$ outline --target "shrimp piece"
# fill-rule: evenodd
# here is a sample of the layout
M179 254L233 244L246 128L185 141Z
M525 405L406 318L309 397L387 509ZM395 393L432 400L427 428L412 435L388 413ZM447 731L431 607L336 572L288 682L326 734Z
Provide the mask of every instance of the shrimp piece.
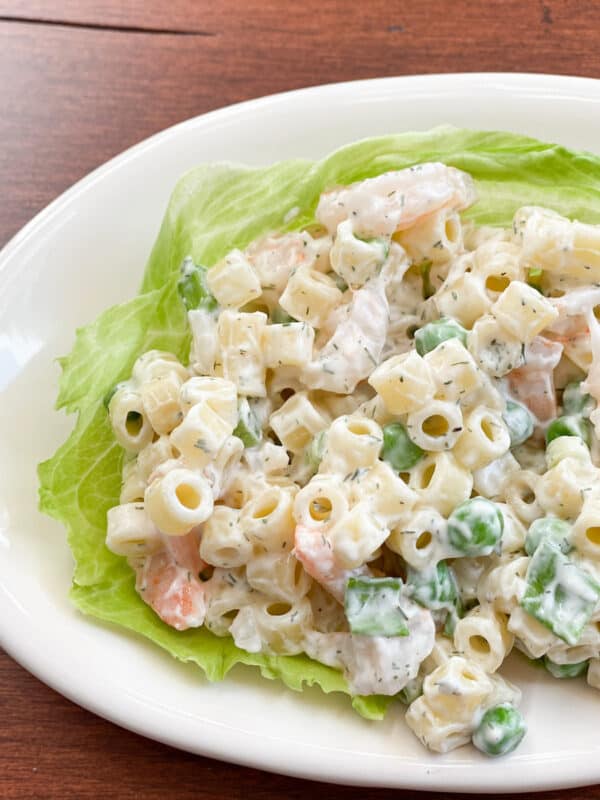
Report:
M324 242L312 238L308 232L296 232L278 236L268 236L249 245L245 253L251 263L255 269L263 289L273 289L280 294L284 289L292 272L300 266L319 267L318 260L326 260L326 251L331 245L331 239Z
M576 342L581 338L589 336L589 328L585 314L579 314L563 318L559 318L553 325L548 327L544 332L545 337L561 344L568 345Z
M588 316L600 302L600 289L596 288L585 287L568 292L561 297L551 301L559 312L559 318L549 327L544 332L544 336L563 345L565 355L582 370L586 372L590 369L593 357Z
M588 312L600 303L600 289L596 288L585 287L570 291L561 297L550 300L559 313L559 318L543 332L547 337L564 344L569 344L576 340L589 335L589 327L587 319Z
M339 223L347 219L352 219L354 232L361 236L370 237L390 235L399 230L405 230L439 210L459 211L471 205L477 199L473 179L466 173L440 163L432 162L417 165L403 170L389 172L345 187L337 188L321 195L316 214L318 221L334 234Z
M563 350L563 345L537 335L525 349L525 365L511 371L508 375L509 386L516 399L525 404L537 418L539 422L545 422L557 416L557 405L555 389L553 379L553 371L560 361Z
M158 615L166 624L178 630L199 627L203 624L206 611L206 584L199 579L199 575L206 565L199 555L199 535L195 530L184 536L164 536L165 546L163 550L143 558L130 559L129 563L136 571L136 589L142 598Z
M381 279L371 281L354 293L352 301L345 307L346 313L335 329L331 337L323 346L312 361L304 369L301 376L302 381L313 390L319 389L342 394L350 394L359 382L367 378L380 361L387 335L389 311L384 285Z
M309 657L343 671L352 694L369 695L373 694L394 695L416 676L422 661L429 656L435 645L435 625L431 612L404 597L401 606L407 620L409 635L392 637L355 635L343 632L325 633L311 631L305 636L304 647Z
M295 531L295 545L293 553L303 566L306 572L330 593L338 602L343 603L347 582L350 577L361 575L370 575L371 571L365 566L352 570L343 569L337 562L330 538L319 530L311 529L302 525L297 525Z

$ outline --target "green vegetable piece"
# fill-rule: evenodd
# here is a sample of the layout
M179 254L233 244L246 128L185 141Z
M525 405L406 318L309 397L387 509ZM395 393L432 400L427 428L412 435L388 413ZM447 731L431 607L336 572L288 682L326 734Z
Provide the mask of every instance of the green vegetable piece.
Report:
M566 553L570 550L570 545L566 539L570 531L571 527L567 522L555 517L543 517L534 521L530 526L525 539L525 550L528 555L532 556L538 547L541 541L546 538L560 546L561 550Z
M556 678L561 679L569 679L578 677L587 671L589 664L589 660L568 664L558 664L552 661L546 656L543 657L543 663L547 671Z
M241 397L238 403L238 423L232 434L241 439L245 447L249 448L257 445L262 440L262 432L260 424L249 401L246 397Z
M489 756L501 756L512 752L520 743L525 735L527 728L521 713L512 705L508 703L503 703L488 709L484 714L472 737L472 742L477 749Z
M388 257L390 248L390 240L383 237L371 237L367 238L353 234L355 238L359 240L375 247L379 250L377 261L382 265Z
M456 625L458 621L464 614L464 609L459 598L456 608L449 609L446 616L442 630L442 634L446 637L452 639L454 636Z
M504 421L507 426L510 437L511 447L517 446L525 442L533 434L534 426L534 418L530 411L523 405L509 399L506 404L506 408L502 416Z
M326 431L320 431L305 448L304 455L305 461L313 473L317 472L323 456L326 440Z
M543 294L542 289L543 270L540 268L529 268L527 276L527 283L538 291Z
M456 606L459 597L457 583L453 572L446 562L442 561L423 570L419 571L409 567L407 574L407 588L412 599L420 605L433 611L446 610Z
M271 322L275 324L284 324L298 321L288 314L281 306L277 305L273 310L271 314Z
M184 260L181 267L181 276L177 283L177 290L187 310L198 309L202 309L208 311L214 311L219 307L215 297L211 294L206 281L207 268L194 264L191 258L187 256Z
M390 637L399 636L407 636L409 633L406 616L400 606L402 579L389 577L384 578L352 577L348 580L345 596L345 613L352 633L361 635Z
M448 520L448 539L452 546L463 555L471 557L491 554L501 541L504 524L502 513L495 503L483 497L474 497L462 503L454 509Z
M543 538L532 557L526 575L526 588L520 604L525 610L556 635L570 645L576 645L594 610L600 596L600 586L584 570L568 559L557 544L548 538Z
M423 678L417 675L414 679L410 680L402 690L397 695L398 699L405 705L409 705L422 694Z
M581 416L572 414L559 417L551 422L546 431L546 443L548 444L553 440L562 436L576 436L580 438L589 446L590 444L590 429L589 422Z
M419 355L423 356L427 353L433 350L441 343L452 338L458 338L466 347L467 337L467 332L458 322L453 319L444 317L429 323L415 332L414 336L415 346Z
M420 447L413 443L408 434L405 427L400 422L394 422L383 427L383 447L382 456L383 460L389 463L392 468L398 472L406 471L412 468L423 456L424 452Z
M568 384L564 388L562 400L563 413L566 415L574 415L579 414L587 419L596 406L594 399L588 394L584 393L581 388L581 381L576 381Z
M409 567L407 573L407 590L413 600L422 606L441 616L440 621L444 623L444 634L452 635L457 621L462 611L457 582L453 572L446 562L442 561L436 565L432 565L423 570L419 571Z

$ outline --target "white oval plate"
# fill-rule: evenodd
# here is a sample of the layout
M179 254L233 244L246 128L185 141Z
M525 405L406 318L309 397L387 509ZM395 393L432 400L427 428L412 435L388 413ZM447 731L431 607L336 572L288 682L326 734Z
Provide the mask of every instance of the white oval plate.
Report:
M454 791L519 791L572 786L600 781L600 744L597 737L600 697L579 681L557 682L515 660L506 674L524 689L523 709L531 730L518 752L508 758L490 762L468 747L442 757L428 754L406 728L399 709L383 723L368 723L350 710L346 699L309 690L297 695L240 667L223 684L209 685L196 667L180 664L143 639L82 617L67 602L72 563L62 528L37 512L36 463L50 455L69 433L71 421L53 411L59 370L52 359L70 350L75 328L93 319L103 308L134 295L174 182L184 171L202 162L227 159L258 165L293 157L321 157L338 146L366 136L426 128L443 123L483 129L505 129L594 151L600 124L600 81L539 75L470 74L383 79L319 87L247 102L193 119L160 133L107 163L62 195L22 230L0 254L0 630L2 646L36 676L72 700L126 728L192 752L288 774L343 783Z

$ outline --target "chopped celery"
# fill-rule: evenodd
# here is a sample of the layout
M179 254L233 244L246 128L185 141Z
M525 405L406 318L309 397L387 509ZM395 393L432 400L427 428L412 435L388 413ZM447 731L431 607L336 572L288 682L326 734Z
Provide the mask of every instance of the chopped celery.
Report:
M444 623L444 632L448 635L452 634L457 620L462 612L457 583L453 572L446 562L442 561L419 571L409 567L407 574L407 590L414 601L433 612L447 612L440 618Z
M567 664L558 664L552 661L546 656L543 657L543 663L547 671L554 677L560 679L569 679L578 677L587 671L590 662L586 660L579 662Z
M326 440L326 431L321 431L310 442L305 449L304 454L304 458L306 463L314 474L318 469L323 456Z
M458 601L458 591L455 577L453 572L446 562L442 561L436 565L432 565L423 570L419 571L409 567L407 575L407 588L412 599L424 607L434 611L449 609L455 606Z
M586 419L578 415L564 415L553 420L548 427L546 431L546 442L547 444L557 438L564 436L575 436L581 438L589 447L590 443L590 424Z
M556 517L541 517L534 521L530 526L525 539L525 550L528 555L532 556L542 540L548 538L552 541L558 544L563 552L568 552L570 546L566 538L571 530L571 526L566 522Z
M407 636L409 632L405 615L401 608L400 603L402 587L402 579L390 577L384 578L352 577L348 580L345 596L345 613L352 633L361 635L390 637L397 636Z
M406 685L397 695L398 699L404 704L408 706L409 705L422 694L423 680L418 674L416 677L409 681Z
M213 311L217 309L218 305L215 297L211 294L206 281L207 268L199 265L195 265L189 256L183 262L181 268L181 276L177 283L177 290L187 310L196 309L203 309L207 311Z
M600 586L584 570L567 558L556 543L545 537L539 544L532 557L526 575L526 588L520 604L525 610L556 635L570 645L576 644L589 620L600 597Z
M259 422L251 404L246 397L241 397L238 403L238 423L232 434L241 439L245 447L249 448L258 444L262 438L262 430Z
M570 415L579 414L587 419L594 409L597 404L589 394L583 392L581 388L581 381L575 381L566 385L563 392L562 401L563 411L565 415Z

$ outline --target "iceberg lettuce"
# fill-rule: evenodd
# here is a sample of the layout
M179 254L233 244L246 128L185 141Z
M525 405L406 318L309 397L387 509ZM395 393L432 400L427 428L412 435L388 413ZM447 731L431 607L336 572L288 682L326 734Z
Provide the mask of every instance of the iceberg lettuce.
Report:
M218 638L203 629L179 632L167 627L135 593L133 573L125 560L109 552L104 543L107 510L119 501L122 452L114 440L101 399L115 383L128 377L136 357L150 348L169 350L185 360L190 346L185 313L175 289L182 258L190 254L196 262L210 266L234 247L243 247L264 232L294 230L313 222L319 195L324 189L426 161L438 160L471 173L476 182L480 200L464 215L479 224L510 225L514 210L525 204L540 204L586 222L600 221L600 158L510 133L463 130L444 126L427 132L393 135L362 141L342 148L320 162L290 161L259 169L230 164L202 165L184 176L175 188L143 278L140 296L104 312L96 321L78 331L72 352L61 360L62 372L57 406L77 415L77 424L67 441L39 469L41 509L64 524L75 561L71 599L82 612L144 635L181 660L196 662L210 680L221 680L237 662L259 667L264 677L280 679L293 690L317 683L325 692L350 692L341 673L301 656L270 656L244 653L228 638ZM381 697L352 697L354 709L370 719L381 719L392 699Z

